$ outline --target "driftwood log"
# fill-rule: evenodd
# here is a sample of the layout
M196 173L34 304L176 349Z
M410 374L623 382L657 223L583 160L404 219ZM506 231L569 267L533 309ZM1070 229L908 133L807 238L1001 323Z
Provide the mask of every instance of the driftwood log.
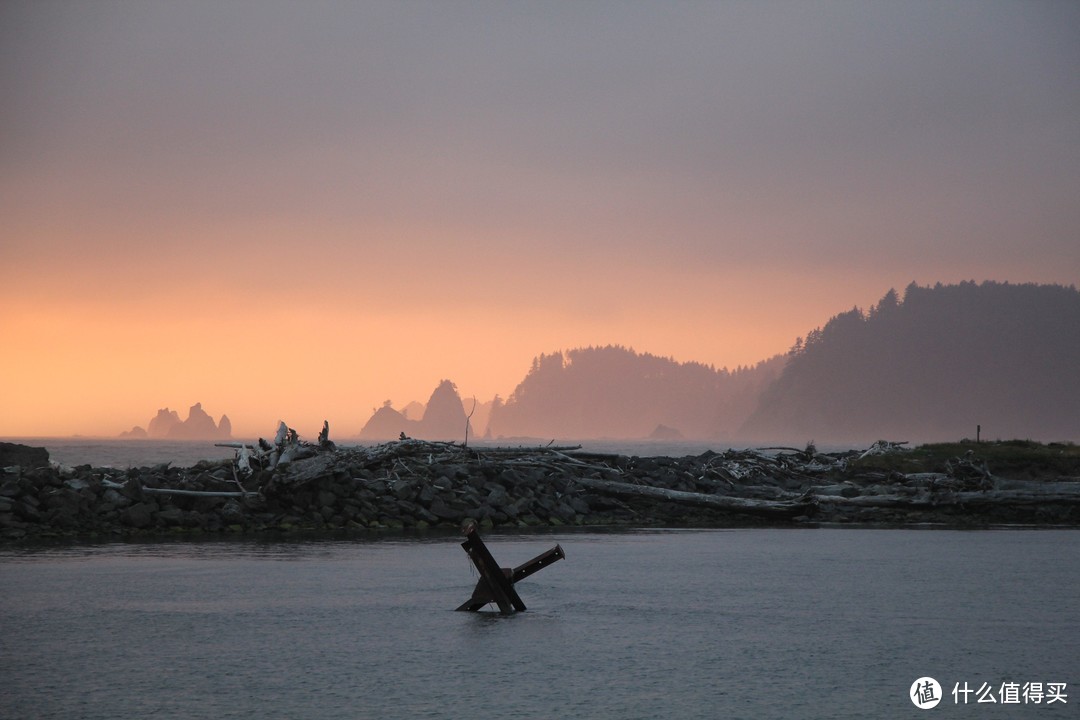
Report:
M201 491L180 489L148 487L144 486L141 491L147 494L168 495L192 497L232 497L236 498L251 497L257 497L260 493L252 491L251 492L239 491Z
M788 519L800 516L812 515L817 510L817 502L811 495L796 501L771 501L683 491L645 485L580 477L573 481L583 487L605 494L620 497L640 497L757 516Z
M588 525L663 526L799 525L808 523L923 524L969 527L1007 524L1080 527L1080 473L1066 463L1052 464L1050 474L1025 472L1019 479L998 476L973 452L933 466L873 455L912 452L895 443L878 443L873 452L818 453L814 448L731 449L684 457L642 457L590 452L576 446L489 447L408 439L372 446L334 446L325 423L319 443L305 443L282 422L273 442L225 444L237 451L235 460L204 462L184 469L163 464L140 468L0 467L0 539L84 533L113 534L186 529L209 531L373 530L459 526L471 518L482 528ZM920 468L920 472L900 473L897 467Z

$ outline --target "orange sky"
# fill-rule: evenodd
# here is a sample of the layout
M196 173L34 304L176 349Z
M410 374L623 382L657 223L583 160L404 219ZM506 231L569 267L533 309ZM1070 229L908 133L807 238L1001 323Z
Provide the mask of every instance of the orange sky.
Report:
M366 3L363 7L287 3L47 5L16 0L0 8L0 90L7 99L0 113L0 374L0 437L116 433L147 422L162 407L230 415L236 436L268 435L281 418L309 437L328 419L335 437L354 435L381 401L424 401L443 377L483 399L510 394L538 353L613 342L659 355L732 367L765 359L850 306L869 307L890 288L974 279L1075 284L1080 274L1080 90L1080 16L1071 4L960 3L841 7L828 3L679 6L598 2L579 7Z

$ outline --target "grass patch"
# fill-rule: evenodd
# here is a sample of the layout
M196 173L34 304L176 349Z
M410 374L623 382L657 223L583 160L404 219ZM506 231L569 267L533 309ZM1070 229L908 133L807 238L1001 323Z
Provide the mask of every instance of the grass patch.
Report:
M973 462L984 462L994 475L1016 479L1055 479L1059 477L1080 477L1080 446L1073 443L1043 443L1027 440L1014 440L977 443L968 439L952 443L932 443L916 447L908 451L869 457L851 462L849 469L858 472L870 472L874 471L907 473L930 472L944 472L948 461L958 457L963 459L970 451Z

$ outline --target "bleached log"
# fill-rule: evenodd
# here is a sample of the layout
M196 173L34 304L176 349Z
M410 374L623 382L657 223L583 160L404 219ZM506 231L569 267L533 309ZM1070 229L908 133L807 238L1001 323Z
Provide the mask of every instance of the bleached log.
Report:
M153 488L143 486L142 491L147 494L172 495L198 497L239 497L258 496L259 492L249 491L245 492L233 491L201 491L165 488Z
M963 491L939 493L921 493L915 496L889 495L861 496L849 498L823 495L816 498L821 505L838 505L851 507L924 509L937 507L958 506L972 507L1048 505L1060 504L1067 505L1080 505L1080 494L1065 492L995 491Z
M817 504L811 499L791 501L772 501L688 492L650 486L603 480L592 478L574 478L574 482L581 486L594 491L616 496L631 497L642 497L657 500L663 500L724 511L778 518L790 518L811 513Z
M593 464L574 458L562 452L556 451L551 451L551 454L557 458L569 464L576 466L590 468L596 467Z
M318 478L333 474L335 467L335 458L329 454L321 454L313 457L305 462L298 462L285 469L283 478L287 484L296 484L305 483Z
M901 476L907 481L923 482L927 483L942 482L949 480L950 478L949 474L934 472L924 472L920 473L908 473Z
M282 451L277 462L278 466L304 459L314 456L316 453L312 448L296 444L290 444Z
M557 453L574 451L582 449L581 445L563 446L513 447L494 446L490 447L478 446L474 446L467 449L471 452L474 452L481 455L492 454L530 454ZM618 458L618 455L609 455L597 453L586 453L590 457L602 457Z
M251 461L254 456L254 451L246 447L241 447L236 454L236 467L241 472L246 474L252 472Z
M860 460L870 456L886 454L906 450L903 446L908 444L910 441L899 441L899 442L879 440L872 445L859 456Z

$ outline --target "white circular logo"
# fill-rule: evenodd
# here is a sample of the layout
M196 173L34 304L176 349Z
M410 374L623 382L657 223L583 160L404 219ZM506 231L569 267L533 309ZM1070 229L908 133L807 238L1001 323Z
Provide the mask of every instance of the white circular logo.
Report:
M938 705L942 697L940 684L933 677L921 677L912 684L909 692L909 696L916 707L923 709L929 709Z

